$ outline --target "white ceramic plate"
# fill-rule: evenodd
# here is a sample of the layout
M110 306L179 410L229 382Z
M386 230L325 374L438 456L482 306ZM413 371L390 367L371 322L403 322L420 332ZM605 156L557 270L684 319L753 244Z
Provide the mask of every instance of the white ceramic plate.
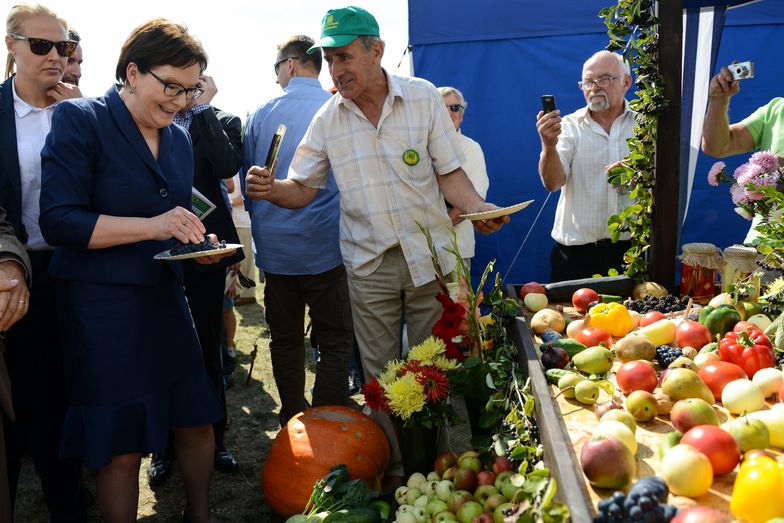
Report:
M483 212L459 215L461 218L473 221L494 219L520 211L535 201L533 199L528 201L522 202L514 205Z
M228 244L223 248L188 253L172 256L169 249L155 255L153 259L162 260L166 260L170 261L186 259L201 257L231 252L244 246L241 244Z

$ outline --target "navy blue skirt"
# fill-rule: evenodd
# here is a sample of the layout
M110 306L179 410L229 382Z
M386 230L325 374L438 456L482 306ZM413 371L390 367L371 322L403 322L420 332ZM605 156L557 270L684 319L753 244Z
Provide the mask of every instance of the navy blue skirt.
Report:
M58 304L69 404L65 419L61 444L61 457L80 457L89 468L99 468L109 464L113 456L131 453L145 453L163 450L166 446L170 428L207 426L225 416L220 399L206 372L199 343L181 283L173 279L154 286L99 284L61 280L57 282Z

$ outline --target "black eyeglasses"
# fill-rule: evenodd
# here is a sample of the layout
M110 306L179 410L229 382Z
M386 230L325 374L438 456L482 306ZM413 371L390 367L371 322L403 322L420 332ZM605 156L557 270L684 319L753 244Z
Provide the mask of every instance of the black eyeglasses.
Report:
M274 63L274 70L277 77L278 74L280 65L289 60L290 59L295 60L299 60L299 57L286 57Z
M18 40L24 40L28 41L32 53L36 55L43 56L47 55L53 47L55 47L59 56L64 57L69 57L74 53L78 43L71 40L56 42L44 39L25 36L17 34L12 34L13 39Z
M464 105L458 104L449 104L446 106L451 112L455 113L459 112L464 109Z
M594 84L599 87L606 87L612 83L616 79L620 78L620 76L606 76L600 78L596 80L590 80L582 81L578 82L578 88L588 92Z
M204 92L204 90L198 87L186 88L179 84L166 82L151 71L147 71L164 86L164 93L166 96L175 97L185 94L187 99L192 100L199 98Z

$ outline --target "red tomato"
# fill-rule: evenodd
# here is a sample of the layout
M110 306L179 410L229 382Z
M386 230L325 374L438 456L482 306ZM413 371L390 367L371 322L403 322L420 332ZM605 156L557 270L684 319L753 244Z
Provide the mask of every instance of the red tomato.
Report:
M713 341L711 333L707 327L695 321L686 320L677 327L675 341L681 348L690 346L698 350L709 343Z
M728 515L728 514L717 509L706 506L692 506L679 511L677 515L671 520L671 523L730 523L735 520Z
M747 321L738 321L733 328L734 332L738 333L748 328L759 329L757 325Z
M599 301L600 299L599 295L593 290L589 288L581 288L574 292L572 299L573 306L581 313L585 313L590 303L595 301Z
M719 399L726 384L737 379L747 379L748 377L744 370L739 366L733 363L722 361L711 361L703 366L698 372L698 376L708 387L714 395L715 398Z
M656 311L651 311L643 315L640 319L639 326L644 327L665 318L665 316L662 312Z
M655 371L649 362L640 360L625 362L616 372L616 376L617 384L625 395L637 390L644 390L652 393L658 384L658 379Z
M591 347L599 345L603 345L609 349L612 345L612 336L604 329L596 327L586 327L580 331L575 335L574 339L585 345L587 347Z
M734 438L727 432L719 427L710 425L699 425L686 432L681 439L679 443L691 445L707 456L713 468L714 476L721 475L732 471L740 460L740 451Z

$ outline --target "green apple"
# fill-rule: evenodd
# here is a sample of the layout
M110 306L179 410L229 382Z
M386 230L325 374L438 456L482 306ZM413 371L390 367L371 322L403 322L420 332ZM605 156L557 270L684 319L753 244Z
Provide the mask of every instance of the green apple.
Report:
M750 419L746 417L741 417L732 421L726 429L733 437L737 443L741 452L746 452L753 449L764 449L769 445L770 439L769 431L765 423L758 419Z

